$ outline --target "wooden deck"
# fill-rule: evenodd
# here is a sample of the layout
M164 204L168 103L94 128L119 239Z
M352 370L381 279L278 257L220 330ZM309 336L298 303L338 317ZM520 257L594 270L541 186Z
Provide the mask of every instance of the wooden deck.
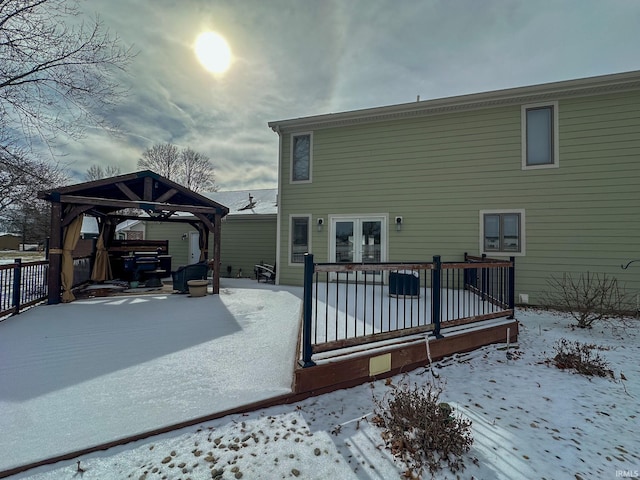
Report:
M347 351L323 360L318 360L315 366L304 368L300 367L295 370L293 392L298 395L317 395L340 389L352 387L366 382L399 374L427 365L428 359L425 337L409 339L389 345L374 347L359 351ZM469 351L488 345L498 343L506 343L508 334L510 343L516 343L518 336L518 320L507 320L491 321L469 325L464 329L443 330L444 339L429 338L429 347L431 360L436 361L446 356Z

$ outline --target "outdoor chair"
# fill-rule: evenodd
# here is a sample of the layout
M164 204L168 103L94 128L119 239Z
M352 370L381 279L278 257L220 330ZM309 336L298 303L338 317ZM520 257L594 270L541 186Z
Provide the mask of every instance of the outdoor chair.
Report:
M173 289L181 293L188 293L189 289L188 284L188 280L203 280L207 279L209 268L207 262L197 263L179 267L176 271L172 272L173 285Z
M267 283L275 283L276 275L276 269L275 265L271 265L262 263L254 266L254 272L257 280L259 283L262 279Z

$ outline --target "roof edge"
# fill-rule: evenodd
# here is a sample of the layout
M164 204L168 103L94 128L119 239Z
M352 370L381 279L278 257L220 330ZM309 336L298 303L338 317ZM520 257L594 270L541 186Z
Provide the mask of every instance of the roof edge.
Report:
M275 132L287 132L306 129L318 129L372 122L404 117L423 116L437 113L493 107L518 103L529 103L553 97L574 97L629 90L640 89L640 70L540 84L529 86L511 88L400 104L304 117L268 122L268 126Z

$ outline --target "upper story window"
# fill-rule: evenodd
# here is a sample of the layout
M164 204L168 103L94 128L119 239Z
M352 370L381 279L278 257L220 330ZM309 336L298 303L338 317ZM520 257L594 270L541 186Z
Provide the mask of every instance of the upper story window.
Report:
M306 133L304 134L294 134L291 138L291 182L311 182L312 153L312 133Z
M527 105L522 106L522 169L528 169L558 167L558 102L552 102L543 104Z
M507 253L511 255L523 255L525 251L524 244L524 210L488 210L480 212L481 232L481 251L486 254L497 253Z

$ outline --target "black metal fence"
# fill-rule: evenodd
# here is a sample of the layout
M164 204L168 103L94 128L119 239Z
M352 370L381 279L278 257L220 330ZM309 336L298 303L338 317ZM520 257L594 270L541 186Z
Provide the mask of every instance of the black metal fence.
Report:
M12 263L0 265L0 321L9 315L18 313L22 310L46 300L48 295L48 274L49 264L48 260L24 262L16 258ZM91 257L74 258L74 287L90 280L91 269Z
M477 322L494 318L514 317L514 290L515 274L513 257L508 261L465 255L463 262L442 262L439 256L434 256L432 262L357 264L349 263L314 263L312 254L307 254L305 258L302 355L301 366L315 365L311 358L314 353L319 353L426 332L442 338L441 328Z

